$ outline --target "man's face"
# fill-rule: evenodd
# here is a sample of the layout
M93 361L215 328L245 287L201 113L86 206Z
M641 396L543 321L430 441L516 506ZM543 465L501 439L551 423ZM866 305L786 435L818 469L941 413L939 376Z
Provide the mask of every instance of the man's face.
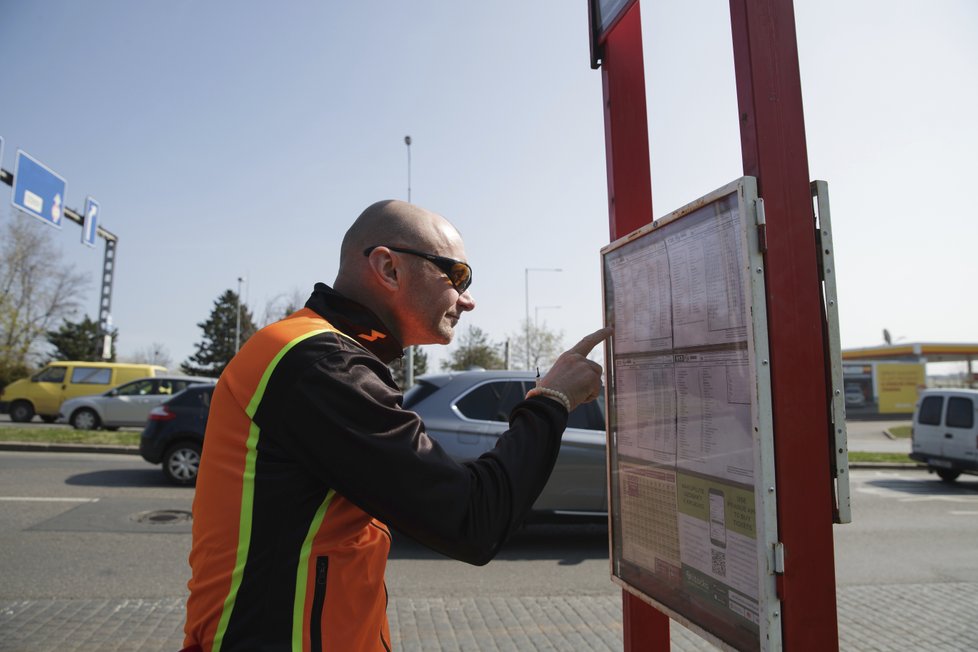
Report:
M400 256L400 261L406 271L404 279L408 306L402 311L401 338L405 346L417 344L448 344L452 340L454 329L463 313L474 309L475 303L469 291L459 292L445 273L429 260L409 254L395 254ZM417 248L425 252L462 261L466 260L464 247L460 237L453 230L438 237L439 242Z

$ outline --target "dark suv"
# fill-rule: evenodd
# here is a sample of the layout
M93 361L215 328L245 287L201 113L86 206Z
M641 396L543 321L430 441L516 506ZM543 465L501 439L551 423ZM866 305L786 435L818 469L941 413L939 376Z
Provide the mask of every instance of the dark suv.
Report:
M214 390L214 385L192 385L151 411L141 436L140 453L145 460L154 464L162 464L163 473L173 483L183 485L193 485L196 481L211 398Z

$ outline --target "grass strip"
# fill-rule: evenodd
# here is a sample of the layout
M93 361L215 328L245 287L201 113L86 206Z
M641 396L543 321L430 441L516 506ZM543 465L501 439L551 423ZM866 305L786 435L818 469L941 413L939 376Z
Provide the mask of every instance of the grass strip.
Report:
M17 426L0 428L0 441L5 442L88 444L113 445L138 445L140 440L140 433L133 431L116 432L106 431L76 430L72 428L16 427Z

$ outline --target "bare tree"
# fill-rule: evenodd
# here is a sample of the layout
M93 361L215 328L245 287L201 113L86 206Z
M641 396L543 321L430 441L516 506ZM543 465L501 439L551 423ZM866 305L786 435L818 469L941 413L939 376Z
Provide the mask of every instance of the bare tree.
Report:
M65 318L75 315L88 282L85 276L63 262L61 252L54 244L46 227L28 217L14 215L5 228L0 247L0 376L8 369L30 367L40 358L47 343L45 335Z
M308 296L308 292L304 292L294 287L289 293L281 293L267 301L259 323L261 327L280 320L305 306Z
M563 331L551 332L545 322L538 325L531 321L528 329L525 320L520 331L510 335L509 339L511 343L511 366L515 369L525 369L527 360L527 333L529 333L529 346L530 370L548 368L563 351Z
M159 342L154 342L147 346L137 350L133 353L125 358L127 362L159 365L168 368L172 367L172 357L166 345Z

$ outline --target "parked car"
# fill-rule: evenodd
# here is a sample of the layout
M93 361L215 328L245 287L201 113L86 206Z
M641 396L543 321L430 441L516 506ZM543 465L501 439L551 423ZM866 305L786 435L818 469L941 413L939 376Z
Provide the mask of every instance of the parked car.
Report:
M101 428L112 429L127 426L144 426L151 410L192 384L216 384L215 378L180 376L158 376L151 378L145 378L125 383L96 396L85 396L67 400L61 406L59 413L60 419L68 421L76 430L93 430Z
M153 464L162 464L163 473L171 482L181 485L192 485L196 482L203 442L214 384L192 385L151 410L140 440L140 452L143 459Z
M912 450L910 457L927 465L930 472L936 472L944 482L953 482L963 473L978 474L978 420L975 415L978 410L978 390L962 389L932 389L921 392L914 411L912 427Z
M46 423L53 423L59 417L59 409L64 401L73 397L99 394L110 388L134 379L158 376L166 373L166 367L147 364L67 361L50 362L44 369L28 378L20 379L6 386L0 394L0 414L9 412L12 422L30 422L36 413Z
M459 461L472 460L494 447L499 437L507 428L510 411L535 384L536 376L533 372L477 370L451 373L422 375L405 395L404 408L418 413L425 422L427 433L441 444L449 455ZM534 505L530 520L605 520L607 515L606 446L603 397L597 401L581 405L571 413L554 470L542 493Z

